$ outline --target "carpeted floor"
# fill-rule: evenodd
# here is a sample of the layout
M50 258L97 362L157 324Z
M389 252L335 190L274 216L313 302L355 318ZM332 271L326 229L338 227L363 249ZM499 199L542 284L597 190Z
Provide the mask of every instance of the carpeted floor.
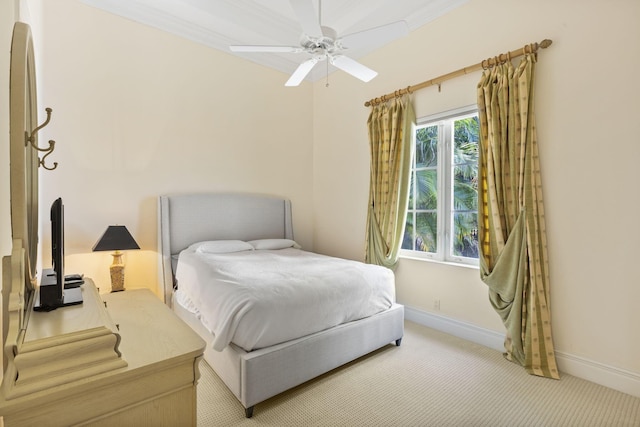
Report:
M351 426L510 426L581 426L640 426L640 399L565 374L559 381L530 376L522 368L505 360L499 352L407 321L401 348L391 345L255 406L253 418L246 419L241 405L205 362L200 367L202 376L198 386L198 426Z

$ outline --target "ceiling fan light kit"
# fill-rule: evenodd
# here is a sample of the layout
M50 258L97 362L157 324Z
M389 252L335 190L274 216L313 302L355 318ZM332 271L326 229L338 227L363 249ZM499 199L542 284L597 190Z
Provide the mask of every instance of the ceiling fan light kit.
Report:
M333 66L365 82L369 81L377 75L375 71L342 53L349 49L371 46L380 46L393 40L407 35L409 31L406 22L400 21L344 36L339 38L335 30L325 26L321 26L314 10L312 0L290 0L290 4L302 27L303 33L299 41L300 46L272 46L238 45L229 46L232 52L253 53L306 53L312 57L301 63L286 82L284 86L298 86L307 76L318 62L326 60Z

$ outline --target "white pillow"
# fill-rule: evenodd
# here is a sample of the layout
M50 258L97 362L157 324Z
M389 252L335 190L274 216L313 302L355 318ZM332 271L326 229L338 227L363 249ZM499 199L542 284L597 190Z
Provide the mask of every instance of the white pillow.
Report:
M289 239L260 239L258 240L253 240L248 242L257 250L273 250L289 248L291 247L299 249L302 247L294 241Z
M239 240L217 240L213 241L205 241L196 243L188 247L198 253L208 253L212 254L229 253L252 250L254 249L252 245L246 242Z

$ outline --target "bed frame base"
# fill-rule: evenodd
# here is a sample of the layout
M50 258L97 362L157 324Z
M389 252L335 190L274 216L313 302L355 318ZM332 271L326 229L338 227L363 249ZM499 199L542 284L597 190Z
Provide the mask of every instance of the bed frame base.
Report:
M245 414L246 418L252 418L255 406L256 405L252 405L252 406L245 408ZM400 347L402 340L402 338L400 338L395 341L396 346Z
M207 342L204 355L205 360L233 393L245 409L245 416L252 417L255 405L261 402L389 344L400 345L404 329L404 306L395 303L390 309L376 315L281 344L249 352L231 344L221 352L214 351L211 346L212 336L202 325L196 317L178 304L173 304L173 310Z

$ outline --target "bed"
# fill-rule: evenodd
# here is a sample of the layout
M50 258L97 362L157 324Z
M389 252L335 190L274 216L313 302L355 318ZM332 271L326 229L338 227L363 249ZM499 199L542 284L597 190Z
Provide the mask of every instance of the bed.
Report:
M271 196L236 193L202 193L160 196L158 200L158 239L161 275L164 288L165 303L207 342L204 357L245 409L245 416L251 417L256 404L391 343L400 344L404 329L404 307L392 301L382 311L298 337L287 337L285 342L239 343L230 338L221 343L219 337L211 333L212 327L203 317L202 313L175 297L177 287L191 280L186 261L198 242L239 241L294 241L290 200ZM181 282L176 283L176 271L182 272ZM180 268L177 261L182 257L182 264Z

